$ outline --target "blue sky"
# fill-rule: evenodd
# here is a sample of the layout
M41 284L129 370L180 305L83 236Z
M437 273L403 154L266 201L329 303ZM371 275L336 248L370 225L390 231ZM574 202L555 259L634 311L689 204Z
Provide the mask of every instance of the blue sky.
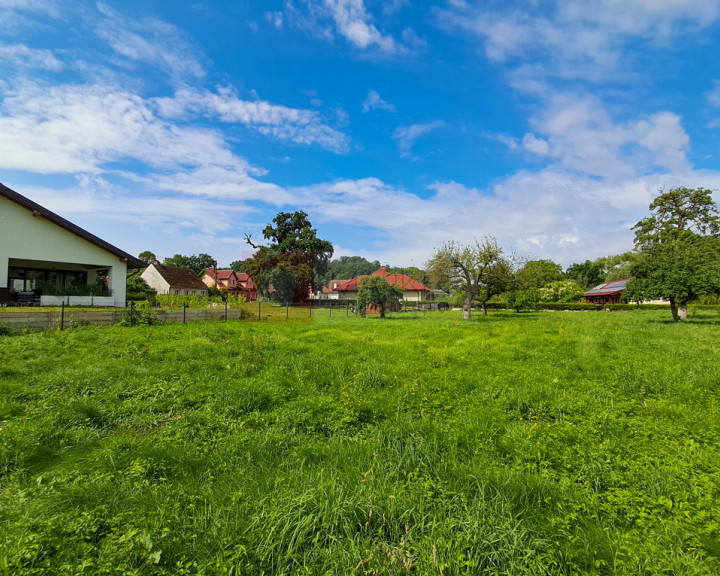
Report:
M720 0L575 0L551 1L269 0L250 2L0 0L0 181L129 252L154 251L159 257L206 252L225 265L248 254L244 233L260 238L262 228L280 211L306 210L321 237L333 241L337 256L355 254L393 265L422 265L440 244L494 235L505 249L530 258L551 258L565 265L632 249L632 225L645 215L658 189L679 186L720 188L720 63Z

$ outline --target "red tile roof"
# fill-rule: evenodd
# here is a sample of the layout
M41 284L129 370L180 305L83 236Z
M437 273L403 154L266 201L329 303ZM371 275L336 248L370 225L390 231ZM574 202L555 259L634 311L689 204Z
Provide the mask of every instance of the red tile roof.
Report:
M224 285L227 287L229 279L234 276L241 289L246 290L255 290L255 285L251 277L247 273L237 272L231 269L220 269L216 270L212 267L205 270L206 275Z
M372 276L377 276L384 277L388 284L398 286L405 291L426 291L433 292L428 287L404 274L389 274L384 267L373 273ZM367 275L362 275L344 283L336 288L337 291L342 291L346 292L359 290L359 283L361 279L367 277Z

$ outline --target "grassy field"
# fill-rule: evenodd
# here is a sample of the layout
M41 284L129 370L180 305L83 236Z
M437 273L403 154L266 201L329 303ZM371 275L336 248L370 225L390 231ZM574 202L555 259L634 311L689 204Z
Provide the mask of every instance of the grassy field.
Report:
M667 312L589 313L497 313L465 323L451 313L399 314L386 319L315 315L314 323L224 323L94 328L0 336L0 574L338 574L504 574L651 574L708 575L720 573L720 315L699 312L687 323L673 324Z

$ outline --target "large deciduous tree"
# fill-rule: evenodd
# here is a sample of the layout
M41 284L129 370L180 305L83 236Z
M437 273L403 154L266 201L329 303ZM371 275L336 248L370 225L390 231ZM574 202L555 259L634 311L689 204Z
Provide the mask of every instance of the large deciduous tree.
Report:
M162 265L185 268L189 268L199 275L207 268L214 267L215 265L215 259L208 254L204 253L199 253L201 254L188 256L177 254L164 260Z
M338 259L331 260L328 264L326 272L321 275L319 274L317 280L320 284L324 285L328 284L330 280L339 279L351 279L363 275L369 275L376 271L381 267L381 263L378 261L371 262L360 256L343 256Z
M156 256L153 252L149 251L142 251L138 256L139 259L144 262L148 264L152 263L157 260Z
M470 320L472 303L480 296L486 303L489 295L497 290L501 292L505 290L504 281L511 281L512 273L508 276L507 272L511 267L508 260L504 256L502 248L498 246L497 241L492 236L486 236L481 240L475 239L474 243L467 245L463 245L450 241L437 250L431 259L427 262L426 267L432 278L447 278L455 289L464 290L465 298L463 305L463 319Z
M385 318L385 311L389 303L394 302L402 298L403 292L400 287L393 285L389 285L385 278L378 276L366 276L360 280L357 303L358 310L363 316L368 307L373 307L379 310L380 318Z
M524 263L516 272L516 280L519 286L525 289L538 289L543 287L550 283L562 280L564 276L561 265L551 260L543 259L545 260L530 260Z
M254 256L243 263L243 268L253 279L258 286L267 291L274 275L282 279L282 286L290 286L288 274L293 274L296 280L293 302L304 302L309 298L315 287L315 278L325 273L330 259L334 251L332 243L317 237L317 230L313 228L305 212L297 211L292 213L280 212L263 231L264 239L271 241L266 245L255 244L252 240L252 235L245 235L247 243L258 251ZM270 274L271 270L284 272L278 276L276 272Z
M604 264L597 260L595 261L587 260L583 263L576 263L569 266L565 272L566 278L574 281L584 289L588 289L597 286L605 281L605 271Z
M712 191L705 189L675 188L658 196L650 205L651 215L638 222L634 227L636 231L635 245L640 252L637 262L631 267L634 278L628 285L624 297L633 300L644 300L658 298L669 300L673 319L677 321L687 317L687 303L703 295L720 291L720 219L717 206L712 198Z

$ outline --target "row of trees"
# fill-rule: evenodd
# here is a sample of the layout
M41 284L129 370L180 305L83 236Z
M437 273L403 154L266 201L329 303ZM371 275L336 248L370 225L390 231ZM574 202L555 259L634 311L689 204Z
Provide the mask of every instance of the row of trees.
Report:
M710 189L675 188L658 196L650 205L651 215L636 223L635 252L573 265L563 274L560 266L548 260L530 261L519 267L517 257L504 254L493 237L487 237L465 246L450 241L437 250L426 266L432 278L447 278L455 289L464 291L463 318L470 319L472 305L479 302L485 314L487 300L504 292L508 303L518 308L528 306L541 298L568 302L582 295L582 289L607 281L631 278L622 297L631 301L662 299L669 301L674 321L687 316L687 304L703 295L720 293L720 217Z
M515 255L505 253L492 236L486 236L467 245L451 241L436 250L424 268L387 268L389 272L405 274L431 287L462 295L463 318L470 318L472 306L479 304L486 315L486 304L493 298L502 294L508 303L515 308L530 307L539 301L578 301L584 291L604 282L633 278L625 292L625 298L634 301L664 299L669 300L674 320L685 316L687 303L702 295L720 292L720 218L710 190L702 189L675 188L658 196L650 206L651 214L636 224L635 251L574 264L563 271L562 266L550 260L522 260ZM331 243L318 237L305 212L280 212L263 231L264 243L255 243L249 234L245 240L256 252L250 259L234 261L231 268L249 273L262 292L268 295L271 284L273 297L282 302L302 302L309 298L315 288L337 278L347 279L370 274L382 266L379 261L372 262L358 256L345 256L331 261L334 250ZM199 273L217 264L210 255L203 253L191 256L175 255L162 261L166 265L190 268ZM367 284L362 298L368 298L384 312L385 302L398 296L376 281ZM143 252L138 256L148 262L157 260L153 252Z

